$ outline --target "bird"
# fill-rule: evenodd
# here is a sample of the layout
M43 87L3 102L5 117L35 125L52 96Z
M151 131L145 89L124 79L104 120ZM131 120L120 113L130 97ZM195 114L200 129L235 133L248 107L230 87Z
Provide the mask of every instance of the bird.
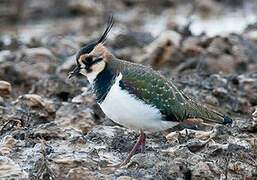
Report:
M137 142L125 160L118 165L119 167L127 164L135 153L137 149L141 146L141 153L145 153L146 134L165 130L173 127L188 119L199 119L203 122L218 123L223 124L232 123L232 118L229 116L211 109L204 105L191 99L176 87L173 82L169 80L159 73L150 67L135 63L130 62L116 58L105 45L107 37L114 23L113 16L109 16L106 28L99 40L81 48L76 55L76 66L68 76L70 78L79 74L86 76L91 86L97 102L106 116L115 122L123 126L140 132Z

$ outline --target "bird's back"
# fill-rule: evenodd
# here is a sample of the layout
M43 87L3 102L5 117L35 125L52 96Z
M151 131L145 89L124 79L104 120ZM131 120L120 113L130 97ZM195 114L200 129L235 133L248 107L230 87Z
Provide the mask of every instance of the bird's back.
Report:
M170 81L163 76L158 72L154 71L152 68L133 63L125 62L121 60L113 59L111 63L116 65L113 66L117 70L117 74L122 73L122 78L119 83L120 87L128 92L132 95L150 105L154 106L159 109L163 116L163 120L172 121L181 121L188 118L199 118L205 121L220 123L224 123L226 121L230 121L227 116L225 116L208 108L203 105L192 100L185 95ZM224 118L226 119L224 122Z

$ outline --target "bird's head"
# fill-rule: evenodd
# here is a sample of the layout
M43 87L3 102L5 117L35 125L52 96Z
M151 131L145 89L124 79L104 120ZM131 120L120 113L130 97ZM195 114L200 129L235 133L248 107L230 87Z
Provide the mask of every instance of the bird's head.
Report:
M80 73L86 76L91 83L99 73L104 70L105 67L107 62L111 55L107 49L105 48L104 43L106 39L108 34L112 27L114 23L113 18L113 16L110 16L108 20L107 26L103 34L99 39L97 42L93 43L81 48L78 53L76 57L77 66L75 67L73 71L69 73L69 78L70 78L79 74Z

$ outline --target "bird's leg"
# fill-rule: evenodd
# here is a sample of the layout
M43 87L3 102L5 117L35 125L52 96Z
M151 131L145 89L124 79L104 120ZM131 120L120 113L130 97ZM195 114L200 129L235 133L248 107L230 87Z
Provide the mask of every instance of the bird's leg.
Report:
M129 154L125 161L120 164L119 166L123 166L127 164L130 160L132 156L133 156L140 145L142 145L142 149L141 151L143 154L145 150L145 146L146 136L143 132L141 128L140 130L140 136L139 136L137 141L132 150Z
M145 150L146 136L142 131L143 135L141 146L141 153L144 153L145 151Z

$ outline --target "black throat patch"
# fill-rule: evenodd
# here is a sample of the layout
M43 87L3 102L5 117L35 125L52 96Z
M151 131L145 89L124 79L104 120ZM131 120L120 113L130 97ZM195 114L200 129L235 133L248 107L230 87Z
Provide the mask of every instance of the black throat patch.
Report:
M109 68L107 63L103 71L97 75L96 79L94 81L93 90L96 96L96 101L99 103L103 102L105 98L110 90L110 89L115 82L116 74Z

